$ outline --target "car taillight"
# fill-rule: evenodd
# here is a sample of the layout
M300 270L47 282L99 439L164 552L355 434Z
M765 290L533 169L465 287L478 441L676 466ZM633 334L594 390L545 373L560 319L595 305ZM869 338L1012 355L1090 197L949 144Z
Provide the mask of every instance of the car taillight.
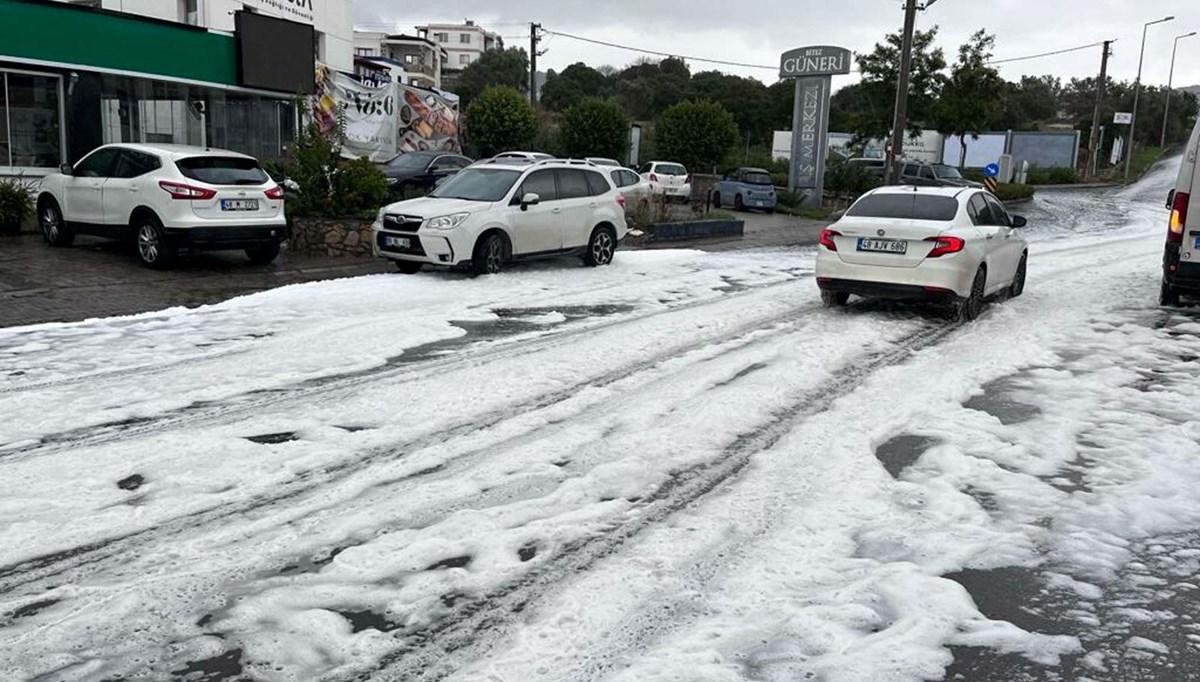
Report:
M924 241L934 242L934 246L927 256L929 258L933 258L962 251L965 246L965 241L961 238L950 236L929 237Z
M276 185L264 191L265 196L270 199L277 200L284 198L284 189L278 185Z
M652 172L649 176L650 181L656 183L658 182L658 178L656 174Z
M183 200L205 200L214 198L216 195L216 191L209 189L197 187L185 184L167 181L159 181L159 186L170 194L172 199Z
M1176 191L1174 195L1169 222L1169 229L1167 237L1168 243L1173 243L1177 244L1182 243L1187 220L1188 208L1190 196L1189 193Z
M687 184L691 184L692 182L692 174L688 173L685 179L685 183Z
M835 237L842 236L841 233L831 229L823 229L819 236L819 241L820 245L832 251L837 251L837 247L833 239Z
M626 207L626 198L622 194L618 193L616 195L616 201L623 211Z

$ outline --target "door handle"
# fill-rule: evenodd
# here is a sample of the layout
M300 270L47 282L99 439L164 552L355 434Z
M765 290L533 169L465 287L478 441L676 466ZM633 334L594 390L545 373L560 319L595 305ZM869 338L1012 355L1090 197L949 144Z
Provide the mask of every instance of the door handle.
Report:
M987 240L991 240L993 239L995 235L993 234L989 234L986 238Z
M590 202L588 206L594 208L598 206L599 205L595 202Z
M562 208L555 208L553 209L552 209L551 213L555 214L559 214L562 212Z
M130 187L128 188L129 192L134 193L138 192L139 188L135 186L134 187Z

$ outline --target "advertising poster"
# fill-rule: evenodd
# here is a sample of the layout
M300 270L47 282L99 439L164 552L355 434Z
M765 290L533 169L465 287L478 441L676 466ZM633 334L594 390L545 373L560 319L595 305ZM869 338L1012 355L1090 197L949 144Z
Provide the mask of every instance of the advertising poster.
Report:
M408 86L396 85L400 93L398 113L398 152L421 151L436 151L459 152L461 147L458 139L459 103L430 90Z

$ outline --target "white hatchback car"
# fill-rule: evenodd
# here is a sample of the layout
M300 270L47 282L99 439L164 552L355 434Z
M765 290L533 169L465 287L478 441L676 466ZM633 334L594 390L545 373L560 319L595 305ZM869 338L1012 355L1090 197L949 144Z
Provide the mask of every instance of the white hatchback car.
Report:
M691 195L692 177L683 165L671 162L654 161L643 165L640 171L641 177L650 183L651 193L669 198L687 200Z
M653 192L651 183L632 170L623 166L614 160L598 158L587 158L586 160L602 168L609 176L618 190L626 200L626 206L631 210L648 202Z
M476 274L496 274L509 260L548 256L579 255L590 267L611 263L615 250L627 232L624 199L600 168L584 161L549 160L532 163L516 160L495 159L474 164L458 173L425 197L391 204L381 210L373 226L375 255L393 260L402 273L415 273L425 265L466 267Z
M851 294L872 298L913 299L955 303L960 319L975 319L987 298L1001 293L1015 298L1024 291L1028 253L1027 242L1014 230L1027 225L1024 217L1010 215L1004 205L988 192L976 189L899 186L879 188L865 194L834 224L820 234L816 270L817 281L825 306L844 306Z
M169 267L182 249L200 250L243 249L252 262L265 263L276 259L286 232L283 191L252 157L224 150L176 145L142 144L115 144L99 147L73 166L67 165L42 180L37 200L38 217L45 240L52 246L70 246L78 233L137 242L137 254L144 265L154 268Z

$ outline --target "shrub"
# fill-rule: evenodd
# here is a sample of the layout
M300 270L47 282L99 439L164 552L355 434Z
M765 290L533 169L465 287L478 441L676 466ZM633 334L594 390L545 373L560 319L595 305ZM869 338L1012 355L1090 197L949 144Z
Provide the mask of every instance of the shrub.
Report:
M881 179L871 173L863 165L847 163L844 159L830 163L826 170L825 181L825 188L836 195L838 199L844 199L847 203L852 202L864 193L882 184Z
M502 86L489 86L467 107L466 130L472 144L478 149L496 150L495 153L528 147L537 133L538 126L536 113L525 97L515 89Z
M560 132L563 151L570 157L577 158L596 156L623 159L628 148L630 133L630 124L620 105L614 102L597 99L588 99L567 109L563 114Z
M1053 167L1049 168L1031 167L1028 171L1026 179L1027 183L1033 185L1056 184L1075 184L1080 181L1077 173L1073 168L1063 167Z
M14 233L19 232L21 224L33 214L33 199L35 184L19 177L8 179L0 179L0 233Z
M314 122L310 122L299 131L294 142L289 149L289 158L281 163L264 165L273 178L282 175L297 183L299 189L293 194L289 194L285 206L289 215L338 218L345 217L371 217L386 202L388 193L385 175L367 158L348 160L341 157L342 144L344 140L344 119L339 115L337 123L329 135L322 134Z
M1029 184L1002 183L997 186L996 197L1003 201L1010 201L1030 198L1035 194L1036 188Z
M332 178L332 198L331 207L333 215L344 216L374 217L375 212L387 202L388 189L385 175L368 158L362 157L351 160L339 160Z
M661 160L681 163L693 172L706 172L718 165L738 140L737 126L731 113L718 104L711 102L684 101L670 107L662 113L655 127L655 154Z

